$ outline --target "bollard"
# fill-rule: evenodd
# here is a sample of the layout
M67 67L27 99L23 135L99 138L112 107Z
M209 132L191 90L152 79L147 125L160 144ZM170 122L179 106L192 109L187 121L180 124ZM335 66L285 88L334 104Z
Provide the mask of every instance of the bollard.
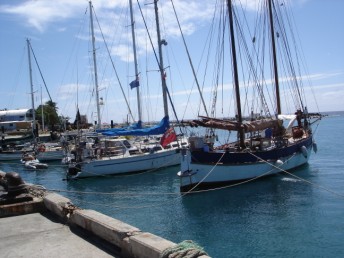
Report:
M7 189L8 191L7 196L9 197L13 197L17 196L21 194L28 193L25 182L22 179L18 173L14 172L13 172L6 173L5 178L5 179L7 182Z

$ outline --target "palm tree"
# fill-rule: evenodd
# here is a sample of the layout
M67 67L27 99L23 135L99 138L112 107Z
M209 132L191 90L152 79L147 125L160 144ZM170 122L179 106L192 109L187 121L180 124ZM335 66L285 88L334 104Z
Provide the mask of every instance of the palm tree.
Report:
M44 123L47 125L50 130L54 131L57 124L60 124L60 121L57 112L58 108L56 103L50 100L43 105L40 105L36 110L36 118L42 125L42 107L43 109Z

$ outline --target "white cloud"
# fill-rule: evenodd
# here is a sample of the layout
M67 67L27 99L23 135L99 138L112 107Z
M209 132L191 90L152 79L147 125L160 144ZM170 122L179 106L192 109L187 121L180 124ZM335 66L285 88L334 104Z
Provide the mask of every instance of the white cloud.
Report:
M81 92L89 89L89 85L82 84L78 84L70 83L72 84L67 84L60 86L59 91L59 99L62 100L74 98L76 98L76 94L77 92Z
M0 5L0 12L18 16L22 18L27 25L33 27L39 31L44 32L48 27L52 23L64 21L71 18L75 18L80 17L85 10L88 6L86 0L74 0L72 1L68 0L50 1L39 0L35 1L26 1L16 5ZM96 4L93 3L95 10L112 9L118 6L123 6L128 1L124 0L117 1L103 0L97 0Z

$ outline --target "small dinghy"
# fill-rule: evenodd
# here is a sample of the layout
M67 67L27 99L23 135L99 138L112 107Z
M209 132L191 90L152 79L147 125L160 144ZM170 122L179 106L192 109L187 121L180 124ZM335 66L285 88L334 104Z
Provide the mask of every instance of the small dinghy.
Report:
M48 168L48 165L45 163L43 163L39 162L37 159L35 160L26 161L24 164L25 168L30 169L44 169Z

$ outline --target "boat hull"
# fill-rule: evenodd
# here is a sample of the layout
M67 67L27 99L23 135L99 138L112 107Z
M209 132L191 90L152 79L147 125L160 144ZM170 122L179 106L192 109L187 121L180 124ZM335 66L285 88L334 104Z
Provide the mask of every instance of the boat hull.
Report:
M62 150L51 150L53 151L38 152L37 157L40 161L51 161L62 160L65 156L65 152Z
M127 157L115 157L99 159L99 160L96 159L76 164L71 164L67 173L67 178L80 178L100 176L109 175L113 175L126 174L149 170L156 169L164 167L172 166L180 164L180 153L179 149L173 149L171 150L166 150L153 153L148 153L140 155L131 156Z
M21 159L23 155L23 153L21 152L1 152L0 155L0 161L12 161L17 160L17 161Z
M238 182L271 175L279 173L284 171L293 169L307 163L310 157L313 145L311 137L292 146L281 148L278 158L275 151L268 152L239 153L233 153L234 158L231 157L231 153L220 153L215 157L219 157L215 163L213 158L208 158L208 163L200 162L197 160L197 154L189 151L183 155L181 165L181 170L178 174L181 182L180 187L180 192L193 191L203 189L208 189L215 186L229 185ZM246 162L240 162L240 160L246 160Z

